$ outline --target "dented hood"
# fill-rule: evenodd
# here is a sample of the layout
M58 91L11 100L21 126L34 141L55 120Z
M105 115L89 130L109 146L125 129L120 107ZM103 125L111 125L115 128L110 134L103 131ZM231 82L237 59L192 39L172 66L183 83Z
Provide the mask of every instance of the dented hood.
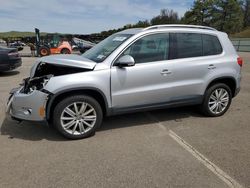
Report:
M45 63L52 64L60 66L65 66L66 70L68 66L69 67L72 67L88 69L93 70L96 65L96 62L90 60L82 56L78 55L49 55L51 56L46 56L39 59L38 59L34 65L31 70L30 76L33 77L37 67L39 64L39 63L43 62Z
M90 60L79 55L53 55L49 56L41 57L40 62L44 62L52 64L56 64L61 65L70 66L82 68L89 69L93 69L95 67L96 63L96 62Z

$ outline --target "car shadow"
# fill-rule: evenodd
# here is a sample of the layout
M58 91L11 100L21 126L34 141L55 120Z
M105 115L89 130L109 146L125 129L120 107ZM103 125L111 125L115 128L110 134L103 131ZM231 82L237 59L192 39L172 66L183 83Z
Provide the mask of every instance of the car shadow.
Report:
M13 120L8 119L10 118L5 118L2 123L0 131L1 131L1 135L7 135L9 139L20 139L33 141L37 141L45 139L45 140L58 141L65 141L66 139L59 134L56 130L41 122L34 122L24 121L20 122Z
M205 118L205 117L201 115L198 111L196 106L187 106L189 107L185 107L173 108L156 110L143 112L133 113L129 114L125 114L117 116L113 116L105 118L103 124L99 130L100 131L104 131L112 129L127 128L125 127L141 126L162 122L172 121L176 121L177 122L182 121L182 119L193 117Z
M145 126L156 123L160 121L179 121L179 120L191 117L203 117L192 107L181 107L183 108L166 109L153 111L136 113L126 114L109 117L105 117L102 125L98 132L112 130L112 129L127 128L137 126ZM46 123L30 122L22 121L24 122L19 123L16 121L5 118L1 126L1 135L7 135L9 139L20 139L33 141L37 141L45 139L51 141L68 141L64 137L59 134L53 127L49 127Z
M2 72L0 70L0 77L5 77L14 76L20 73L19 71L15 70L16 71L12 71Z

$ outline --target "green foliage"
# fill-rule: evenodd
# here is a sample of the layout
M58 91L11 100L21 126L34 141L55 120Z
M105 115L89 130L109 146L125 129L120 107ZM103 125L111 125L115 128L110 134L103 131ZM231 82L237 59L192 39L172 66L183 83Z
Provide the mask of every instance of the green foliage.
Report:
M183 19L182 18L182 23L190 24L203 25L210 26L222 31L229 33L235 33L241 31L241 30L243 26L243 14L240 2L236 0L196 0L193 6L190 10L186 12Z
M176 24L180 22L179 18L178 17L178 13L173 11L174 10L162 9L160 15L157 16L152 18L150 22L152 26L153 25L168 24Z
M235 0L214 0L214 3L212 13L212 17L210 25L222 31L229 33L235 33L241 31L243 27L243 15L242 10L239 3Z
M209 25L212 15L212 10L213 2L215 1L211 0L196 0L194 3L193 7L188 11L185 14L181 21L182 23L186 24L203 25Z
M12 38L27 37L31 37L35 36L35 33L33 32L23 32L15 31L12 31L8 32L1 32L0 34L0 38L7 38L11 37ZM41 36L43 36L47 34L48 33L41 33Z
M230 37L237 38L250 38L250 28L246 28L246 29L238 33L230 35Z
M245 28L246 27L250 26L250 0L238 0L239 3L243 12L244 16L243 24Z

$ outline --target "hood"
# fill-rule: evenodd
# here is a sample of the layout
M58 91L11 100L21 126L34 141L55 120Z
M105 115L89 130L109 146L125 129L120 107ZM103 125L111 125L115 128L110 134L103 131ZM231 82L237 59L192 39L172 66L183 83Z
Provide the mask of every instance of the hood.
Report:
M40 62L44 62L50 64L55 64L67 66L82 68L89 69L93 69L95 67L96 63L96 62L90 60L79 55L49 55L51 56L47 56L40 58Z
M79 68L87 70L92 70L95 68L96 64L97 63L79 55L49 55L51 56L46 56L39 59L36 62L31 69L30 76L33 77L36 71L36 70L40 63L45 63L51 65L55 67L56 66L61 67L61 69L69 70L69 68Z

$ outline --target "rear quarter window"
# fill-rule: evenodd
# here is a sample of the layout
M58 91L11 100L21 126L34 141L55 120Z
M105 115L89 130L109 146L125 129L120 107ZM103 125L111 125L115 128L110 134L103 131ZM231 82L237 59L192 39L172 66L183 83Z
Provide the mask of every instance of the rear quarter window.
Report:
M213 55L217 55L222 53L222 48L220 43L217 37L212 35L203 34L202 36L203 42L203 55L206 56Z

